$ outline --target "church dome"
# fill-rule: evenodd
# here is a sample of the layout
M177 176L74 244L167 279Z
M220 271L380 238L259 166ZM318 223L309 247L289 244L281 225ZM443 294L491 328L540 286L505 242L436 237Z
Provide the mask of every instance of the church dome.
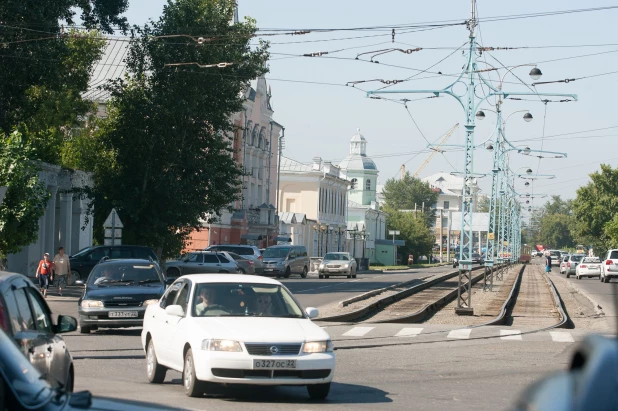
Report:
M352 171L357 170L378 170L375 164L366 154L366 149L367 141L364 136L360 133L360 129L357 129L357 133L353 135L350 141L350 154L339 163L339 169Z

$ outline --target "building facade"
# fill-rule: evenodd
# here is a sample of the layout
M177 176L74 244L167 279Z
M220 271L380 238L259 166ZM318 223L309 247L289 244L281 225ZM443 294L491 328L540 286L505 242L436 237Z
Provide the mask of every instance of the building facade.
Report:
M279 239L284 240L289 239L292 244L307 246L309 255L315 257L321 256L330 251L346 251L347 203L348 189L349 183L344 177L338 167L329 162L322 161L319 157L314 158L311 166L282 156L279 180L280 187L279 192Z
M348 250L357 258L369 258L370 262L380 262L391 265L393 261L386 261L382 242L385 238L386 230L386 213L380 210L380 206L377 200L377 187L379 171L371 158L367 156L367 141L358 128L350 140L349 154L338 164L342 174L350 183L347 206L348 212L348 222L346 226L348 245ZM392 244L386 247L393 248Z
M33 277L39 262L47 251L53 258L60 246L64 247L66 255L71 255L82 249L92 245L93 237L92 216L87 220L88 199L75 197L73 193L76 188L82 188L91 183L90 174L82 171L65 169L59 166L43 163L39 178L46 186L51 196L47 204L44 215L39 220L38 238L35 242L23 248L20 252L8 255L7 269Z
M276 243L278 230L276 202L277 184L277 155L284 127L272 119L274 112L271 103L271 92L263 76L251 82L251 86L244 92L244 110L235 114L232 120L238 131L227 137L234 150L234 158L244 171L242 193L242 199L231 204L233 211L222 210L222 215L213 223L203 222L201 229L192 234L188 249L202 249L210 245L221 244L250 244L263 248Z

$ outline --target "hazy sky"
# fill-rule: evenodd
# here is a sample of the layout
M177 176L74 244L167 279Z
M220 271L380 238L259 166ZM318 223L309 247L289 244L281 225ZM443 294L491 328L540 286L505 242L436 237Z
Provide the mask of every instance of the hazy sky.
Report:
M340 31L299 36L270 36L272 54L267 79L272 88L272 103L277 121L286 126L285 155L302 162L310 162L312 157L319 156L326 160L341 160L349 151L348 141L359 127L368 141L368 153L379 167L381 183L395 176L403 163L414 173L430 154L412 154L426 149L427 144L402 104L366 98L364 92L344 84L351 81L377 79L394 80L417 75L413 80L388 88L394 90L443 88L452 83L454 77L418 72L413 69L452 74L460 73L465 60L458 48L468 40L467 28L459 26L409 33L397 33L394 44L388 31ZM616 166L618 158L617 73L569 82L537 86L539 92L572 93L579 95L579 102L544 104L529 96L530 101L507 100L503 106L504 117L517 110L529 110L535 119L529 123L523 121L521 112L508 120L507 136L515 145L568 153L568 159L541 159L513 154L511 160L512 169L531 168L537 173L557 175L556 179L534 181L534 194L559 194L566 198L574 198L577 187L588 183L588 174L598 169L601 162ZM544 74L540 82L596 75L618 70L618 9L493 22L481 22L476 34L483 46L524 48L492 51L479 58L494 66L536 63ZM239 0L239 15L255 17L260 28L306 29L366 27L452 20L462 22L469 18L470 2L462 0L440 0L429 2L402 0L371 1L367 0L319 0L305 1L279 0ZM446 144L463 144L465 115L457 100L448 97L408 102L409 110L427 140L436 141L457 122L460 126ZM479 18L609 6L616 5L607 0L559 1L520 0L516 2L480 0L477 4ZM166 0L132 0L127 16L132 24L142 24L151 18L158 18ZM462 171L463 153L449 146L446 153L435 155L419 177L440 171ZM421 51L408 54L393 52L376 57L380 65L355 60L356 54L393 47L407 49L421 47ZM475 142L479 143L490 137L495 126L495 114L485 110L487 117L477 124ZM482 148L475 152L475 173L488 173L491 168L491 154ZM518 78L507 74L503 89L511 91L527 91ZM531 84L528 66L513 70L519 79ZM328 56L315 58L288 56L329 50ZM478 181L484 193L490 192L491 180L487 177ZM378 82L357 84L364 90L376 89L384 85ZM396 94L390 97L415 99L426 95ZM518 191L527 192L523 180L515 184ZM486 73L495 83L499 79L495 73ZM361 59L369 60L372 54L364 54ZM546 200L536 199L535 205Z

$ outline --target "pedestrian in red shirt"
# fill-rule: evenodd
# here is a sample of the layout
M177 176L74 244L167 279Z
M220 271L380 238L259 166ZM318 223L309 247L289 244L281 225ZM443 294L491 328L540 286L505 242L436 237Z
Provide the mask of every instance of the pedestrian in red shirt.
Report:
M54 267L54 265L50 258L49 252L44 254L44 259L40 261L36 273L36 277L38 278L41 291L44 297L46 297L49 284L53 279L52 274Z

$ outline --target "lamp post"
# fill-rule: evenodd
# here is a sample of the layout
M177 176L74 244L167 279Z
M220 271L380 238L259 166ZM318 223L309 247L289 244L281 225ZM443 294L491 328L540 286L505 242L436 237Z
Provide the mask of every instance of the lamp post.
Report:
M471 253L473 248L472 239L473 234L472 227L472 201L473 195L472 191L474 175L473 168L475 118L481 103L492 97L521 96L549 96L577 98L574 94L543 93L531 92L510 92L502 90L502 80L498 89L482 75L477 65L477 57L482 51L476 41L475 29L477 25L476 10L476 0L471 0L471 19L467 22L469 33L469 46L467 52L467 61L462 72L454 82L442 89L408 90L378 90L366 92L368 97L373 97L380 94L417 93L431 94L437 97L441 95L448 95L456 99L464 110L466 115L466 136L464 154L464 181L462 193L462 219L460 235L460 268L458 282L458 295L456 313L461 314L473 314L471 298L472 293L471 289L472 269ZM477 86L482 82L490 91L483 97L477 96ZM529 74L534 79L542 74L536 66ZM455 85L466 85L466 91L462 93L455 89ZM514 66L504 74L503 78L515 68Z

